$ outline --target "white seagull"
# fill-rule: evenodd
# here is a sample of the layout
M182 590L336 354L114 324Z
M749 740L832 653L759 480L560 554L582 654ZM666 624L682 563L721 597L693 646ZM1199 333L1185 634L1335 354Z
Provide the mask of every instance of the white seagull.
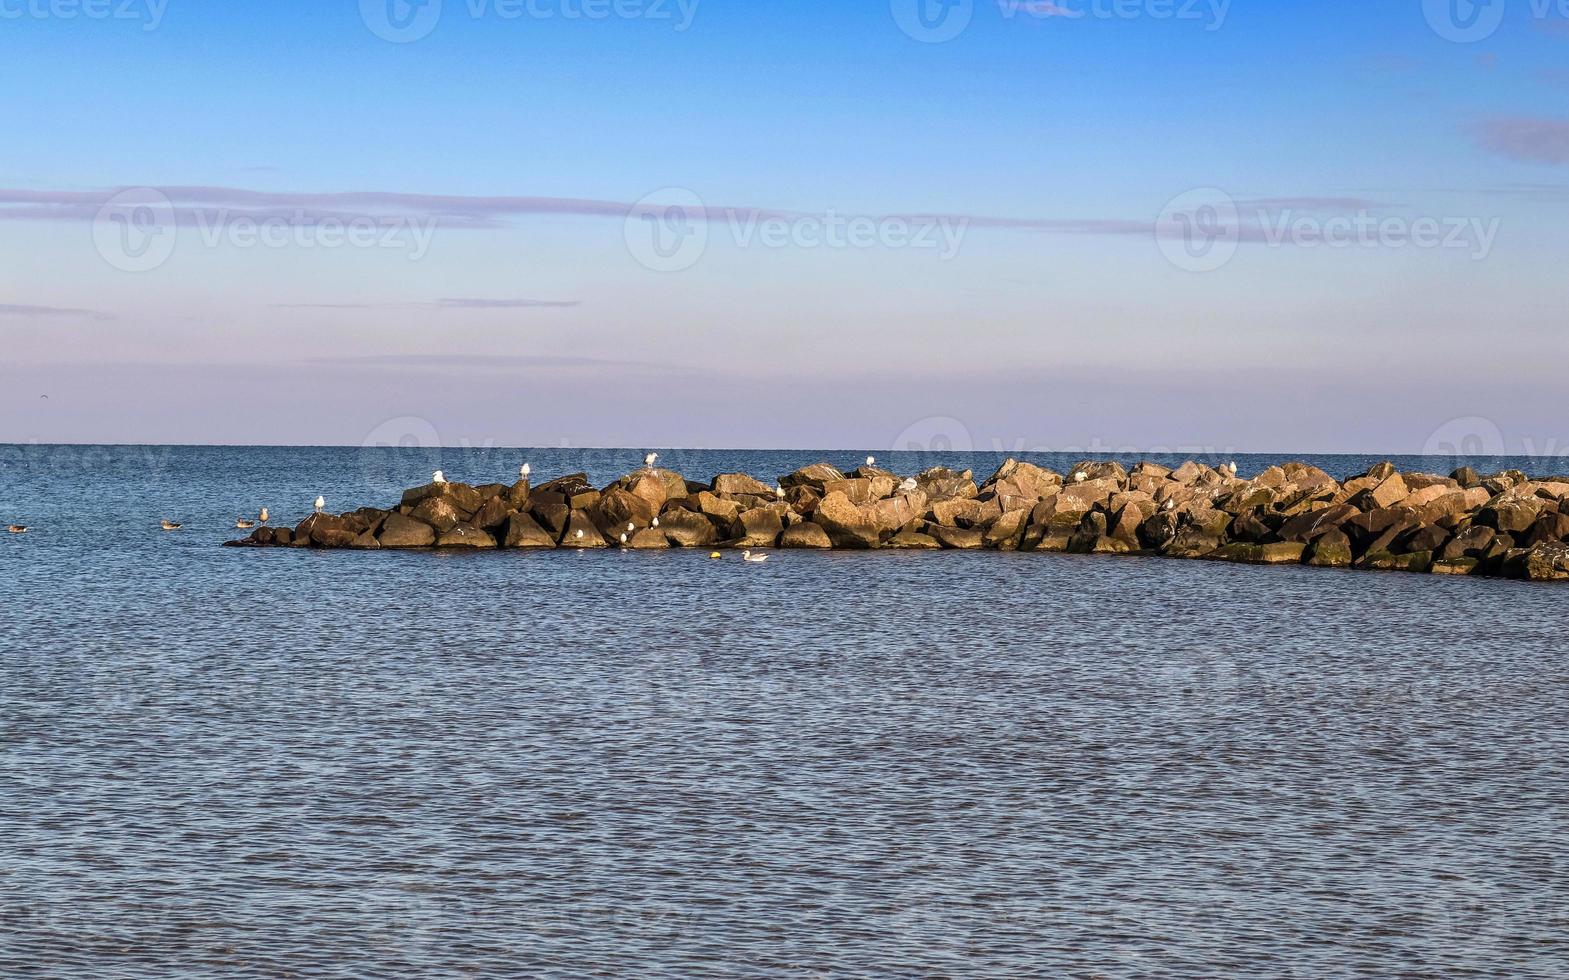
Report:
M447 481L442 470L437 470L433 473L432 482L436 484L445 484Z
M575 538L580 540L584 538L585 534L586 533L580 529L575 532Z
M651 521L651 526L656 528L660 526L660 520L656 517Z
M875 466L877 462L875 456L867 456L866 459L866 465L870 467L871 466Z
M763 554L755 554L749 550L745 550L742 555L744 561L754 563L761 563L767 561L769 555Z
M320 513L324 511L326 505L324 497L319 495L314 502L314 506L315 512Z
M531 467L529 463L525 462L520 468L519 473L520 477L527 479L531 473Z
M1087 473L1081 470L1074 473L1073 476L1075 483L1081 483L1086 481L1088 477Z
M899 491L907 493L916 490L918 486L917 481L913 478L906 478L899 486Z
M629 522L627 526L627 532L630 533L635 532L636 528L634 523ZM627 538L623 535L623 541Z
M774 491L777 499L781 500L785 499L786 492L782 486L776 486Z
M645 458L645 464L648 469L653 469L658 459L658 453L649 453Z
M1238 470L1237 462L1233 461L1226 465L1226 468L1233 477L1237 476Z
M260 510L258 517L258 521L263 524L267 524L270 519L268 508L264 506Z

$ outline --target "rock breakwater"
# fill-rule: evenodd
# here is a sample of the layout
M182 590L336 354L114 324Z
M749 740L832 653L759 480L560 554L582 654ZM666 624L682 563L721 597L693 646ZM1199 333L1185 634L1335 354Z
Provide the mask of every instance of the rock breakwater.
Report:
M472 485L442 480L407 490L395 507L313 514L295 527L263 527L229 546L366 549L585 549L589 548L967 549L1149 555L1263 564L1295 564L1452 575L1483 575L1542 581L1569 579L1569 477L1534 479L1516 470L1484 476L1467 467L1447 475L1402 472L1385 462L1343 482L1308 464L1287 462L1244 480L1232 469L1189 461L1175 470L1146 461L1128 469L1116 462L1085 461L1063 474L1012 458L979 483L971 472L938 468L905 477L869 464L846 473L828 464L810 465L769 483L741 473L719 474L705 483L649 466L598 489L581 473L532 486L527 476L512 484Z

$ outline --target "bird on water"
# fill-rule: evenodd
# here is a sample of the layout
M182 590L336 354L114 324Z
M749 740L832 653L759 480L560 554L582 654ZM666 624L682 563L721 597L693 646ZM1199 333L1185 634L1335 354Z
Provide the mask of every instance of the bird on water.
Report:
M11 534L20 534L27 533L28 527L24 525L16 524L12 524L7 527L7 532Z
M244 518L237 518L235 525L236 529L249 529L255 527L255 522Z
M767 561L769 555L763 554L755 554L749 550L745 550L742 555L744 561L752 563L761 563Z
M165 531L173 531L181 529L183 524L165 519L160 522L161 528Z

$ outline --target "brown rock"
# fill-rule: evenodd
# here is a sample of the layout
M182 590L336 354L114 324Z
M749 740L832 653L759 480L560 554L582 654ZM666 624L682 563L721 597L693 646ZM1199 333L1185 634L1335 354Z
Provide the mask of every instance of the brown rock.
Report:
M927 532L945 548L960 550L974 550L982 548L984 544L984 536L982 532L977 530L940 526L930 526Z
M656 550L667 549L671 546L666 534L661 529L645 528L632 534L626 546L635 550Z
M506 548L537 549L547 549L556 547L556 535L544 528L531 517L523 513L515 513L506 520L504 542Z
M378 539L383 548L422 548L435 546L436 532L434 528L419 520L399 514L392 514L387 517L381 529Z
M560 541L560 547L577 548L606 548L609 543L595 525L587 511L575 510L570 515Z
M783 530L783 523L778 512L770 508L756 508L741 513L733 524L730 531L731 543L737 548L770 548L774 546Z
M456 548L493 549L497 547L495 539L488 533L469 523L462 522L439 534L436 544L437 548Z
M463 520L464 516L456 510L448 497L441 495L433 495L421 499L408 515L433 527L440 533L447 531Z
M836 547L857 549L874 548L880 544L881 536L878 525L843 492L835 491L824 496L815 513L815 522L822 527Z
M780 538L779 547L789 549L828 549L833 547L833 542L821 526L811 522L802 522L786 529Z

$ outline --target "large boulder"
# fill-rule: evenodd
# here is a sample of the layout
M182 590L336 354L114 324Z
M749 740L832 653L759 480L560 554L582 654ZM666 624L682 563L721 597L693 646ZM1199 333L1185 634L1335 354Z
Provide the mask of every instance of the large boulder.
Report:
M492 549L497 548L497 542L491 535L470 523L462 522L443 532L437 538L436 547L443 548Z
M673 508L665 511L659 518L659 526L657 530L664 534L669 543L678 547L705 547L717 543L720 538L719 533L713 522L701 514L690 510Z
M1352 544L1346 533L1336 526L1313 538L1309 545L1307 564L1321 567L1350 567L1355 559Z
M774 488L749 475L740 473L717 474L711 483L713 493L720 496L743 495L772 498L775 494Z
M652 528L645 528L630 535L629 540L625 546L635 550L658 550L670 548L670 543L666 536L660 529Z
M718 523L728 525L738 518L743 508L741 504L735 501L724 499L709 491L700 491L694 497L699 512Z
M438 533L449 530L472 514L467 515L455 508L449 496L433 495L421 499L413 508L407 516L423 522L435 528Z
M833 547L833 542L822 527L812 522L802 522L785 529L779 541L779 546L788 549L828 549Z
M1359 515L1362 511L1349 504L1336 504L1291 517L1277 530L1277 536L1284 541L1310 542L1336 528L1348 520Z
M878 548L882 536L878 524L843 492L835 491L824 496L817 508L814 519L824 530L836 547L851 549Z
M447 501L455 510L463 512L465 516L473 514L483 503L483 496L473 487L463 483L446 482L442 483L432 483L404 491L401 506L412 508L428 499L439 499Z
M544 528L528 514L517 513L510 516L506 522L504 536L504 545L508 548L537 549L547 549L556 547L556 536Z
M1519 559L1519 567L1523 569L1524 577L1534 581L1562 581L1569 580L1569 547L1560 542L1543 542L1529 548L1524 556Z
M811 487L822 493L825 483L844 480L845 476L841 471L825 463L820 463L804 467L780 479L780 485L787 489L799 486Z
M645 496L640 496L627 489L613 488L606 491L594 505L593 510L598 526L614 538L627 530L629 524L633 531L651 526L652 522L659 514L659 507Z
M939 467L925 471L914 478L918 489L925 493L930 501L938 502L956 498L971 499L979 493L970 470L959 472Z
M561 538L560 546L572 548L601 548L608 547L609 543L594 523L588 511L576 510L571 513Z
M411 517L395 513L388 516L383 524L378 539L383 548L423 548L435 546L436 532L432 526Z
M1005 513L994 522L986 531L983 539L986 547L1001 550L1018 550L1030 518L1031 511L1026 508Z
M783 522L778 511L772 508L755 508L741 513L731 527L730 536L735 547L748 548L766 548L774 546L783 530Z
M900 550L939 550L944 546L935 538L925 534L913 531L901 531L893 536L884 544L885 548Z
M504 496L497 495L488 498L475 513L470 522L476 526L488 532L493 533L501 527L512 510Z
M984 534L979 530L940 526L928 526L928 534L940 543L944 548L960 550L978 550L984 546Z

